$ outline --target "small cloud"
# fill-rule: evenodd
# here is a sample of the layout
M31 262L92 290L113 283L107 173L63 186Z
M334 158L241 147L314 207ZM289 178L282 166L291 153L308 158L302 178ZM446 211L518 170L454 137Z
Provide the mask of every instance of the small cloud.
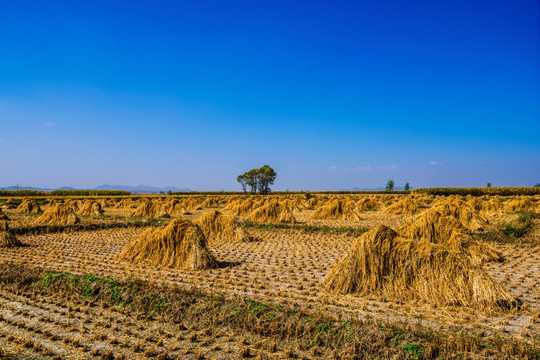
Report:
M484 160L480 161L480 164L484 165L485 163L486 165L486 161L482 161Z
M5 139L1 138L0 139L0 143L6 142L5 141Z
M379 170L393 170L399 167L396 165L391 165L389 166L377 166L376 169Z
M436 166L441 165L441 163L437 161L433 161L433 160L429 162L429 165L432 166Z
M328 168L331 170L336 170L339 168L337 166L333 165Z
M43 125L45 126L52 127L56 126L56 123L54 122L44 122Z
M372 170L372 167L370 166L360 166L356 167L356 170L359 171L368 171Z

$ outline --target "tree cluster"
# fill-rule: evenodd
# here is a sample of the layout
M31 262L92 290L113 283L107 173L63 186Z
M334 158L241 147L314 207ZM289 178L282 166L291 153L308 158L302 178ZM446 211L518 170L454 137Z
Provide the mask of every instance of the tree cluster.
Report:
M237 177L237 181L241 184L243 192L247 192L246 191L249 186L251 192L255 194L258 190L262 194L268 194L271 190L269 186L273 184L277 174L273 168L272 169L269 165L265 165L260 168L256 169L252 169Z

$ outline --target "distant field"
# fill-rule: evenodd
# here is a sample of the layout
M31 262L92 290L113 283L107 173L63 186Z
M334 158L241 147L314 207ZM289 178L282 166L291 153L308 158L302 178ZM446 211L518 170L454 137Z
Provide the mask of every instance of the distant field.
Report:
M0 194L0 208L6 217L0 259L0 353L15 358L129 359L142 358L178 359L385 358L406 359L457 358L540 358L540 193L530 188L489 188L485 190L457 189L419 189L409 193L283 193L265 196L212 194L139 196L111 192L85 196L75 193L55 194ZM125 255L129 246L140 254ZM171 262L171 257L185 256L185 260ZM203 264L201 252L212 258Z

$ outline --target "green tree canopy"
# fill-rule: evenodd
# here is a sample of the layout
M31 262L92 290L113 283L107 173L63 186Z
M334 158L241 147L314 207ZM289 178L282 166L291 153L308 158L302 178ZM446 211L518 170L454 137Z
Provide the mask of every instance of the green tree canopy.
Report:
M394 185L395 185L393 180L391 178L387 183L386 187L386 191L393 191Z
M277 174L273 168L272 169L269 165L265 165L260 168L256 169L252 169L237 177L237 180L241 185L244 192L246 191L246 187L249 187L251 192L255 194L258 190L262 194L267 194L271 191L270 187L274 182Z

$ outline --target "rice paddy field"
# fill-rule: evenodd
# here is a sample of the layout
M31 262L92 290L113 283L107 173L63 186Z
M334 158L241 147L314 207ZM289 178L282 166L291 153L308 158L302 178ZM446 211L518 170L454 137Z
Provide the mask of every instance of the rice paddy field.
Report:
M540 195L444 195L416 192L409 194L313 194L297 193L261 196L248 195L74 196L0 198L0 357L15 359L292 359L387 359L540 359Z

